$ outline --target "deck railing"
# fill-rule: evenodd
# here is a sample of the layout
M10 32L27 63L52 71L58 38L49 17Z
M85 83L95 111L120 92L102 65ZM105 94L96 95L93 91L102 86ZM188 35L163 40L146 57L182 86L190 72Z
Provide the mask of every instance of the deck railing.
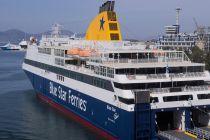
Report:
M158 62L158 58L151 58L147 59L105 59L101 61L104 63L135 63L133 64L140 63L153 63Z
M186 92L193 91L204 91L209 90L209 86L193 86L195 87L191 86L189 87L184 87L183 86L182 91Z
M184 60L180 58L176 58L172 59L171 57L171 59L157 58L145 58L141 59L143 58L135 59L122 59L124 58L116 59L105 58L101 61L104 63L135 63L133 64L140 63L154 63L161 62L165 63L170 62L183 62Z
M150 91L153 93L159 94L162 93L169 93L170 91L170 89L168 88L159 88L155 89L151 89Z
M191 72L187 73L181 73L177 74L173 73L168 74L168 77L167 74L147 74L146 77L148 79L159 79L174 78L188 78L201 77L205 77L205 73L203 72ZM141 76L141 75L137 75L139 74L135 75L132 75L133 80L134 79L137 79L137 76ZM127 75L127 77L131 77L131 75ZM142 77L143 76L145 75L142 75Z
M187 77L185 78L196 77L204 77L205 75L205 73L203 72L187 72L189 73L184 73L174 74L170 74L170 77L175 78L182 78Z
M167 78L166 74L148 74L147 77L147 79L166 79Z
M205 91L210 90L210 87L206 85L204 86L195 86L181 87L181 91L179 92L184 92L199 91ZM170 93L170 88L152 88L154 89L150 89L151 93L153 94L157 94ZM173 93L172 91L171 93Z

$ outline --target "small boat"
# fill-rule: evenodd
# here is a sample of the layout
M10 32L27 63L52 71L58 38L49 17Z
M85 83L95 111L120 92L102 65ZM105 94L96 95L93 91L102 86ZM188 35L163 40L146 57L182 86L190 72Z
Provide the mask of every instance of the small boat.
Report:
M0 45L0 49L3 50L20 50L22 48L18 45L16 45L9 43L5 44L7 45L1 46Z
M26 40L22 40L19 44L19 45L22 50L26 50L28 46L28 42Z

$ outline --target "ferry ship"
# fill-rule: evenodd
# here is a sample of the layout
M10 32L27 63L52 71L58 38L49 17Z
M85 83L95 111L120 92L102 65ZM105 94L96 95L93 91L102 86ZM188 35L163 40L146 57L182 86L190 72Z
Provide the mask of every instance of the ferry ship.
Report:
M209 72L205 70L205 64L195 63L191 62L186 54L182 51L153 49L146 47L142 47L135 43L127 41L123 41L118 20L117 15L114 9L115 1L106 1L100 8L99 13L90 24L86 33L85 39L80 39L73 37L67 37L55 33L49 36L43 36L39 44L32 38L27 51L22 67L29 78L39 98L83 124L93 129L106 139L135 140L141 140L158 139L160 132L167 130L176 130L185 131L201 126L208 126L209 122L209 118L204 112L208 114L208 110L210 103L210 89L208 83L210 76Z
M1 46L0 45L0 49L3 50L20 50L22 48L20 46L9 43L5 44L7 45Z

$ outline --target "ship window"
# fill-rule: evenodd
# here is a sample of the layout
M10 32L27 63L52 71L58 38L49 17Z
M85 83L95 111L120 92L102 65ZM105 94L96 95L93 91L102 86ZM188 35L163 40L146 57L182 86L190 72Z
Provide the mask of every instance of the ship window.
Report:
M68 77L75 80L81 81L81 82L95 86L109 91L114 92L114 90L111 82L110 81L99 78L98 78L91 76L75 72L53 66L48 65L43 63L38 62L26 59L25 58L24 63L37 67L57 74L57 79L64 81L64 76ZM60 77L61 76L63 77Z
M64 57L65 51L66 50L54 49L54 54L55 56L59 56Z
M111 40L119 40L119 34L113 33L111 33L110 36Z
M182 95L180 96L169 96L163 97L163 101L166 102L179 101L183 101L192 100L193 98L193 96L191 95Z
M173 82L173 85L172 83L172 82L165 82L159 83L161 82L153 83L138 83L126 84L118 83L114 82L114 86L117 88L126 90L139 89L157 88L171 88L173 86L173 88L169 91L173 92L177 91L176 92L180 91L180 87L193 86L200 86L205 84L203 83L205 82L197 80L199 81L187 81Z
M198 96L198 99L210 99L210 94L201 94L196 96Z
M56 58L55 59L55 64L59 65L64 66L64 59Z
M99 87L103 89L107 89L107 82L105 82L105 81L98 78L93 78L93 81L92 82L94 86Z
M116 15L116 13L114 12L108 12L108 20L111 21L116 21L117 20Z
M158 97L150 97L150 103L157 103L158 101Z
M190 66L192 67L187 67L187 72L203 72L204 71L204 67L200 66Z
M167 69L163 67L161 68L147 68L131 69L116 69L116 74L131 74L129 75L136 74L142 75L144 74L165 74L166 70ZM169 67L168 70L169 68L169 73L178 73L185 74L189 72L202 72L204 71L204 67L202 66L195 66L191 67ZM119 56L122 58L124 58L124 56L122 55ZM152 76L154 76L154 75L150 75ZM112 57L114 56L109 56ZM149 76L151 76L149 75L147 75ZM156 75L157 76L159 75Z
M182 88L178 87L172 87L174 88L170 88L170 92L181 92L182 90Z
M39 47L38 50L39 54L40 53L51 55L51 49L49 48L43 48Z
M107 68L107 77L115 78L114 77L114 69L112 68Z
M118 30L118 27L117 23L109 23L109 26L110 30L114 31Z
M119 101L123 103L128 105L133 104L134 104L134 99L127 99L120 97L118 97Z
M57 75L57 80L65 82L64 81L64 77L60 75Z

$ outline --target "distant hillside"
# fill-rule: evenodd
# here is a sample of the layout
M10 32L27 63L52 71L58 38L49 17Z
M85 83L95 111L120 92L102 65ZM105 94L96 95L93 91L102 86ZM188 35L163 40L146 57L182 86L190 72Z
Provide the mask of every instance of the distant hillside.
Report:
M42 35L50 35L51 33L51 31L47 31L40 33L35 34L31 33L26 33L20 30L16 29L11 29L9 30L0 32L0 44L3 43L4 43L4 44L9 42L13 44L18 44L24 39L29 40L31 36L33 36L39 40L40 40ZM73 31L63 30L61 32L62 35L66 35L71 36L75 33L71 32ZM146 38L140 39L143 41L148 40L152 40L157 38L155 36L151 36ZM75 35L78 37L84 37L85 35L85 33L79 33ZM135 39L130 39L126 38L125 40L127 40L138 41Z
M26 33L20 30L15 29L11 29L9 30L1 32L0 30L0 43L3 43L1 42L5 43L9 42L15 44L20 44L18 43L24 39L29 40L31 36L33 36L37 38L39 40L40 40L42 35L50 35L51 33L51 31L47 31L42 33L34 34L30 33ZM73 32L66 30L62 30L61 33L62 35L66 35L70 36L73 35ZM78 34L79 37L83 37L83 34Z
M15 29L10 29L12 30L3 31L5 32L0 32L0 42L9 42L13 43L18 44L18 42L19 42L26 37L27 38L31 37L30 36L30 34L26 33L26 34L23 32L19 30Z

